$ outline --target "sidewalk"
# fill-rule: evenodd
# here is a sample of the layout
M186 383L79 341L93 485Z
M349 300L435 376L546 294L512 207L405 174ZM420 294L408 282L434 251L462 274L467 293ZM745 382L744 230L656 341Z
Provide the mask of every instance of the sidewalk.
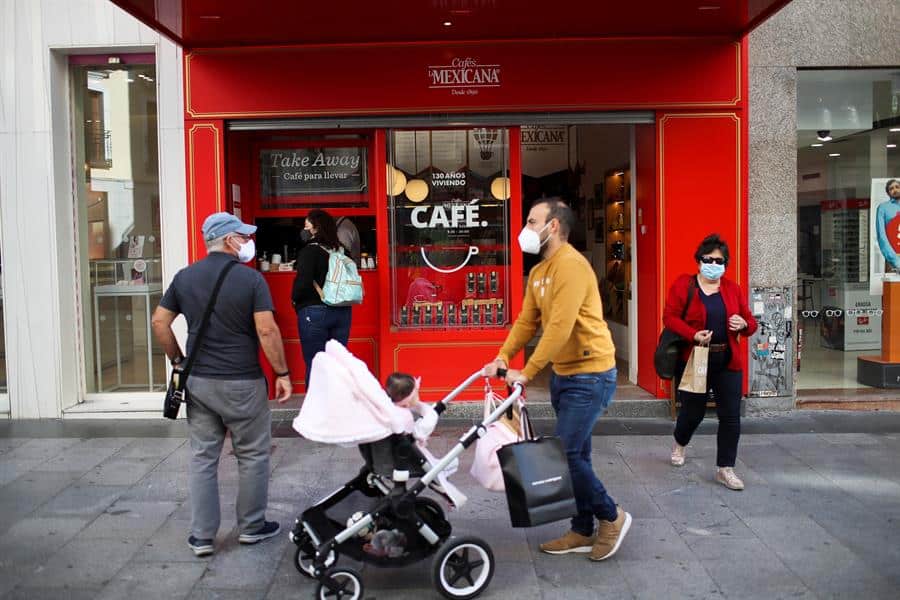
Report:
M614 497L636 520L617 557L603 563L590 563L584 555L549 556L538 553L537 543L564 530L562 524L527 530L509 528L504 497L481 490L467 474L473 452L467 452L455 480L471 500L451 518L456 534L476 534L491 542L498 568L484 598L867 598L897 598L900 583L900 415L806 413L770 419L747 419L737 470L748 484L745 492L733 492L713 483L715 447L714 422L706 424L690 447L687 465L679 470L668 465L671 422L642 419L640 424L607 419L594 442L595 468ZM187 463L189 455L182 422L0 423L0 598L204 598L309 598L314 587L293 568L294 547L285 535L250 547L238 546L235 530L236 465L227 443L220 470L223 522L214 556L198 560L188 549ZM288 528L300 510L352 477L361 465L356 450L314 444L287 433L277 424L273 450L269 516ZM400 570L362 569L367 598L437 598L428 562ZM463 430L444 426L433 439L432 449L441 454Z

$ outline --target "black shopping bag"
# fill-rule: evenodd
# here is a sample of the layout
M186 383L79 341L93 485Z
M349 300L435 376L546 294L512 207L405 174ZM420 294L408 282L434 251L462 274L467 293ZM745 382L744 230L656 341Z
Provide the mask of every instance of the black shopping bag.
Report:
M504 480L512 527L532 527L569 518L576 514L577 510L567 458L561 442L557 437L533 437L529 421L527 425L529 438L524 441L502 446L497 452Z

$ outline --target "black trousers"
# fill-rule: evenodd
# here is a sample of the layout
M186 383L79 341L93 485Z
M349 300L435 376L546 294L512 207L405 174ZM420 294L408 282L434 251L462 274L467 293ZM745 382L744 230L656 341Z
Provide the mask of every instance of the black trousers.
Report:
M713 392L719 424L717 435L717 467L734 467L740 434L740 404L742 389L742 372L729 370L725 367L730 360L730 352L710 353L707 381L707 389ZM704 418L709 394L698 394L679 391L677 392L681 405L677 419L674 434L675 441L682 446L687 446L697 428ZM681 373L677 373L674 385L680 383ZM682 373L685 365L680 365Z

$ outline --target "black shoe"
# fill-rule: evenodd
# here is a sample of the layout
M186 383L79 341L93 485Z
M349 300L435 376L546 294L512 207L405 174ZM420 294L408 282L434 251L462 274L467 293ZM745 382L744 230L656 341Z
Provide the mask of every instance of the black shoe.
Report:
M239 537L239 542L242 544L254 544L266 539L276 536L280 531L280 526L278 522L270 521L265 521L263 526L255 532L251 533L242 533Z
M214 553L213 540L211 539L198 539L191 535L188 540L188 545L193 551L195 555L199 557L211 555Z

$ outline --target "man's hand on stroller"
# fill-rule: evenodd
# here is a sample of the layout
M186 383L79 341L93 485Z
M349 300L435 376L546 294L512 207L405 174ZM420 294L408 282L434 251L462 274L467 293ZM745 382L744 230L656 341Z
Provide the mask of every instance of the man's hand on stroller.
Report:
M498 357L491 362L486 364L483 369L483 376L493 378L498 376L498 371L503 371L507 369L507 364L503 359Z
M514 384L518 383L525 387L530 379L521 372L521 371L513 369L507 370L505 380L508 386L512 387Z

